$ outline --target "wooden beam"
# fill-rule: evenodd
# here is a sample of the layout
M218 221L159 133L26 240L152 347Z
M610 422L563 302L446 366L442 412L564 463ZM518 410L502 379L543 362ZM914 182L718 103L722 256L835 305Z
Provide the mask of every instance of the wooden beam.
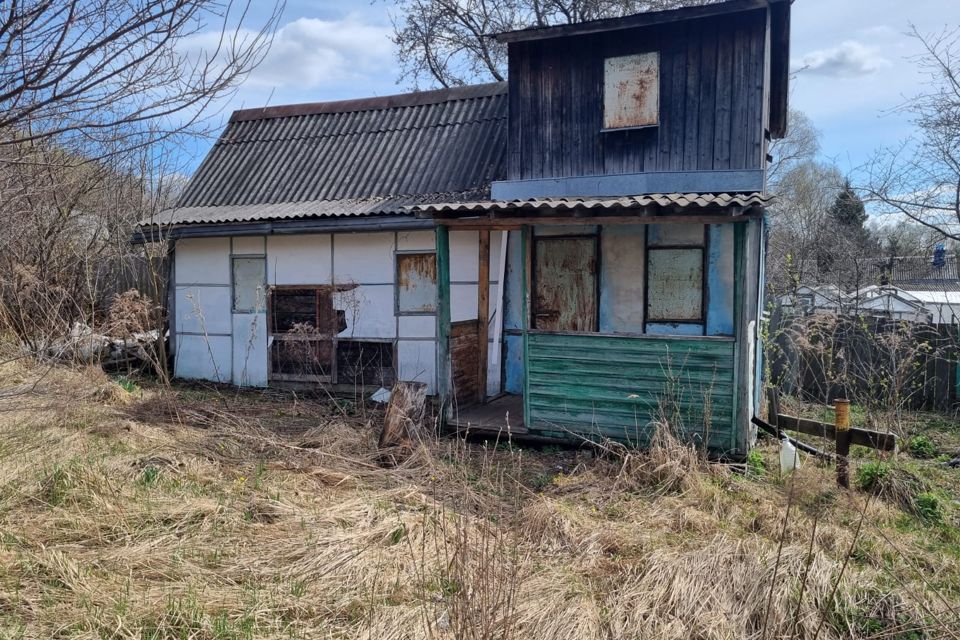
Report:
M436 230L437 290L437 331L438 341L436 370L437 376L437 389L443 409L441 416L443 421L452 417L451 361L450 352L451 310L450 287L450 259L449 228L438 226Z
M479 266L478 291L478 401L483 402L486 398L489 345L488 344L489 325L490 261L490 232L487 228L479 232Z
M782 430L794 431L809 435L836 441L836 425L780 414L777 417L777 427ZM897 447L897 439L895 435L857 428L850 428L850 444L886 451L894 451Z

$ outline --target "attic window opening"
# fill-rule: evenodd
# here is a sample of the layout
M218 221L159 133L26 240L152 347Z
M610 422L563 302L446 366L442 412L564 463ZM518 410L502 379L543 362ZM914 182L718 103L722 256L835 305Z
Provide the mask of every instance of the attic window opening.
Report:
M604 130L617 130L657 126L659 122L659 75L660 57L658 51L638 54L606 58L604 62Z

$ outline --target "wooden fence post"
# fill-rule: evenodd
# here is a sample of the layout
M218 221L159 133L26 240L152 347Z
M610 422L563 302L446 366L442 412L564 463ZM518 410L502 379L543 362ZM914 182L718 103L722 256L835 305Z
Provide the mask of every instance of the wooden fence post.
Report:
M777 439L779 440L783 437L779 426L780 402L778 389L773 386L767 387L768 411L768 423L772 426L776 427L777 431Z
M836 399L834 403L835 413L835 431L837 482L842 487L849 488L849 466L850 432L850 418L849 413L850 401L845 399Z

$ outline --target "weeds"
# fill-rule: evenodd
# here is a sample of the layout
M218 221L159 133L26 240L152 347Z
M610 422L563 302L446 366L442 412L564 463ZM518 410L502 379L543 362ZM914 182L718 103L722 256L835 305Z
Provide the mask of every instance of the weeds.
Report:
M679 440L668 424L661 424L647 452L600 442L598 456L425 437L389 471L378 466L377 433L362 417L348 422L338 410L304 401L293 411L284 399L251 393L213 403L196 389L167 391L161 402L145 382L141 401L103 405L76 374L67 372L48 383L68 385L75 400L51 410L49 401L0 405L0 637L245 638L331 637L372 639L571 640L583 638L745 639L778 638L814 640L829 640L892 637L917 631L935 639L954 621L960 570L960 546L948 533L952 512L948 497L922 483L911 495L911 526L901 526L885 502L899 470L888 463L864 473L865 485L886 497L864 506L862 494L836 490L832 470L811 462L782 484L766 474L746 483L704 458L703 452ZM773 443L747 461L752 474L777 452ZM40 388L36 400L56 399L57 387ZM279 429L299 420L309 427L292 434ZM870 525L853 534L861 513Z

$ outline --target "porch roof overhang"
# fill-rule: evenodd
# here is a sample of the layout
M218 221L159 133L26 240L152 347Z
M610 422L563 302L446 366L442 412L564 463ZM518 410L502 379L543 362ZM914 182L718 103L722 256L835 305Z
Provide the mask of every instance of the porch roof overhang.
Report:
M496 200L421 204L407 208L419 218L432 218L437 224L456 226L498 227L516 227L526 224L634 224L679 222L696 223L744 220L760 217L772 199L761 192L744 194L732 194L722 193L652 194L613 198L535 198L523 200Z

